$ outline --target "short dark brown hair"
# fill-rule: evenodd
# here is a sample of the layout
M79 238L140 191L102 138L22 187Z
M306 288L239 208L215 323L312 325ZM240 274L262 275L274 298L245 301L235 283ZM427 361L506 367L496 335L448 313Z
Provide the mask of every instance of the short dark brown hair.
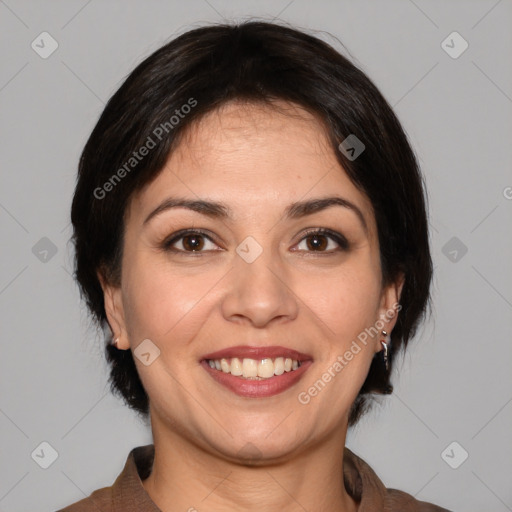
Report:
M401 310L391 336L390 369L386 371L381 354L375 354L367 377L350 412L349 424L353 425L367 408L371 395L392 393L390 374L395 353L407 347L429 305L432 264L429 246L425 188L417 162L403 129L386 100L367 76L331 46L318 38L287 26L255 21L202 27L184 33L155 52L138 65L108 102L89 138L81 155L71 214L75 252L75 277L92 316L99 326L108 329L103 294L97 271L112 285L120 285L125 213L131 196L157 177L185 130L208 113L233 100L271 104L279 99L301 106L321 120L325 126L340 163L353 183L369 198L374 209L378 233L383 285L395 282L402 273L405 277L400 303ZM136 369L131 350L117 350L107 335L105 349L110 368L110 390L122 397L130 407L147 419L149 414L149 400ZM366 147L355 160L337 147L350 135L355 135ZM142 157L136 159L133 153L152 145L149 139L156 144Z

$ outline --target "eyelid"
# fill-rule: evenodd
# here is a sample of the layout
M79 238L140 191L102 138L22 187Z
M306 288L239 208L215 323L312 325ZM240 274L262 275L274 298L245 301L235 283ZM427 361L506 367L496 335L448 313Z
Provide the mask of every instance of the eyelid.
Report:
M345 251L350 248L350 244L344 235L336 231L332 230L328 228L323 228L317 227L315 228L308 228L301 233L299 243L298 241L296 245L301 242L306 238L315 234L325 236L331 239L338 244L339 248L333 252L333 250L327 251L306 251L308 252L320 254L331 254L336 251L340 250Z
M192 235L196 234L204 237L213 243L218 245L214 238L208 231L200 229L192 228L185 228L174 233L168 237L164 238L164 239L159 245L162 249L173 252L178 253L185 254L198 255L202 253L208 251L184 251L180 249L176 249L171 246L181 239L188 235Z
M185 228L174 233L169 237L166 238L159 244L162 249L180 254L199 255L206 252L210 252L212 250L204 251L186 251L173 248L172 245L181 239L188 235L192 235L196 234L204 237L214 244L218 245L213 236L206 230L193 228ZM330 229L316 227L318 228L308 228L301 233L299 241L294 245L297 245L309 236L316 235L326 236L335 242L339 246L336 250L322 251L303 251L315 254L331 254L334 252L348 250L350 245L347 239L340 233Z

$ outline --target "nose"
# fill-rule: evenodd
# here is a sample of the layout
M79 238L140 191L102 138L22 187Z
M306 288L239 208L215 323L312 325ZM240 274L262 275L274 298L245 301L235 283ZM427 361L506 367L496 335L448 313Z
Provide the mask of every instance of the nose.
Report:
M238 323L247 323L259 328L265 327L272 322L286 322L296 318L298 310L298 300L291 287L289 273L277 255L273 254L270 250L264 250L255 261L249 263L239 256L235 256L232 270L229 274L228 289L222 304L222 311L225 318L230 321Z

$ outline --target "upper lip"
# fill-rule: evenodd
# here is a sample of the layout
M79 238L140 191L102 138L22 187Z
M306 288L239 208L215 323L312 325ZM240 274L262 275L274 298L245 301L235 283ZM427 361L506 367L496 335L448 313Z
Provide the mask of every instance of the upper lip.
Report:
M299 361L313 360L310 355L295 350L280 346L234 346L202 356L201 360L206 360L238 357L239 358L260 359L281 357L290 358Z

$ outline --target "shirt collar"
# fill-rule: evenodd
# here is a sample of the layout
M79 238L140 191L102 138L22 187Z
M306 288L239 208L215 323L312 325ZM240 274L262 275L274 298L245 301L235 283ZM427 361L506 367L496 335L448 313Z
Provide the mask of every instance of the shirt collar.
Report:
M142 483L149 475L152 469L154 454L154 444L144 445L132 449L127 458L124 468L117 478L112 487L113 508L114 512L125 512L129 510L136 510L142 512L161 512L146 491ZM383 509L386 492L386 488L369 465L351 451L345 447L344 452L344 460L343 475L345 487L350 496L359 503L358 512L369 512Z

